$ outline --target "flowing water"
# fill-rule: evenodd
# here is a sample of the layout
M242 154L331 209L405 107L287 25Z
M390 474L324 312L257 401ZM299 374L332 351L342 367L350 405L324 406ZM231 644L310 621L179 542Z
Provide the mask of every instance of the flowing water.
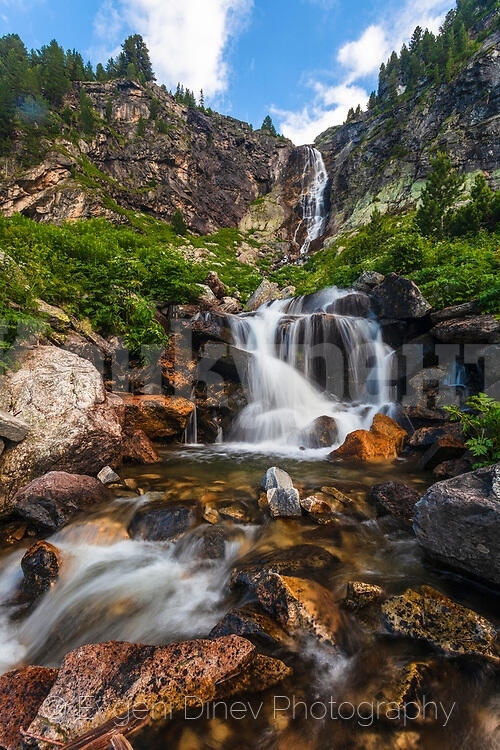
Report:
M115 500L93 513L80 516L48 539L62 552L60 577L28 613L20 609L18 594L22 579L20 560L30 540L0 552L0 671L24 664L59 665L65 653L81 644L107 640L126 640L160 644L207 635L226 612L246 599L228 587L231 570L241 557L304 543L317 545L337 555L342 563L332 572L317 572L316 579L341 599L349 580L378 584L390 595L426 583L493 619L495 600L451 577L444 577L425 565L413 535L387 518L379 518L365 499L372 484L388 480L403 481L423 492L432 479L417 472L406 459L363 466L327 462L325 456L353 429L369 427L375 413L393 409L392 352L382 341L379 326L370 315L363 296L332 288L315 295L272 303L253 314L233 318L234 342L248 360L246 379L248 405L242 410L225 442L211 446L193 445L162 450L162 462L152 467L124 467L122 475L134 483L135 490L117 490ZM177 749L182 750L303 750L419 750L495 750L495 674L487 667L434 657L438 683L433 685L444 711L426 722L411 721L406 725L377 721L366 696L378 696L408 662L429 657L429 650L416 642L381 637L374 640L352 616L346 629L352 645L341 655L306 637L278 654L294 667L294 676L264 695L248 696L245 721L227 714L227 702L216 711L174 720L158 738L134 739L135 750ZM352 508L340 513L336 525L323 527L305 519L270 521L258 505L262 474L274 464L289 472L302 497L333 486L350 497ZM178 542L131 539L127 529L134 514L158 503L166 506L179 501L198 508L197 524ZM218 513L226 535L224 557L201 559L196 553L198 536L207 509ZM313 447L317 419L327 420L329 440L320 447ZM356 710L352 716L337 715L341 703ZM195 439L196 421L186 438ZM333 700L337 707L335 715L328 710Z
M261 308L252 316L234 317L231 324L235 346L250 355L246 376L248 404L235 420L230 439L245 444L247 448L288 454L309 448L308 433L314 432L315 420L325 416L335 421L336 438L327 444L320 456L343 443L347 433L357 429L368 429L376 412L390 413L393 403L393 394L391 384L392 350L382 342L379 324L371 317L344 313L347 307L359 313L364 296L332 287L313 295L274 302Z
M304 146L300 148L304 153L304 163L301 181L302 185L301 194L299 202L302 218L295 233L294 242L303 224L305 224L306 237L300 249L300 254L303 255L307 253L312 242L323 234L326 222L326 190L328 182L328 174L320 151L311 146Z

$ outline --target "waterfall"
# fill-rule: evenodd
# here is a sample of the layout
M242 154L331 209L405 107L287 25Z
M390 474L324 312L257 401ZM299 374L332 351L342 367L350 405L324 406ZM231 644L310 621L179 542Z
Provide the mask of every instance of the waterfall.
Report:
M298 232L304 222L306 227L306 237L300 249L300 255L308 252L311 242L321 236L324 230L326 218L325 203L325 195L328 177L322 155L317 149L311 146L303 146L305 157L301 181L302 187L299 201L302 217L294 236L295 241Z
M235 420L230 439L264 449L317 448L318 418L322 429L329 428L332 436L322 444L330 449L342 443L348 433L356 429L369 428L375 412L388 412L394 397L390 383L392 349L383 343L379 323L370 315L367 295L332 287L314 295L277 301L263 306L252 315L234 317L231 324L235 346L249 354L246 381L248 403Z

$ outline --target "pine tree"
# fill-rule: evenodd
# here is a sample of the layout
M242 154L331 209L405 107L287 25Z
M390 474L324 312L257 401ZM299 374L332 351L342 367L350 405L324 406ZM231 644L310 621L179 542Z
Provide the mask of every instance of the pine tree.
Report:
M155 75L153 71L148 49L141 35L136 34L128 37L122 44L122 52L119 54L117 62L118 75L126 78L132 69L128 66L133 65L136 72L136 76L142 83L155 80Z
M277 136L278 134L271 118L268 114L264 119L260 129L267 132L268 133L272 136Z
M431 159L431 169L424 188L420 197L420 204L416 216L416 224L421 234L425 236L435 236L441 238L445 235L453 206L460 197L464 187L464 177L457 174L448 155L440 151L435 158Z

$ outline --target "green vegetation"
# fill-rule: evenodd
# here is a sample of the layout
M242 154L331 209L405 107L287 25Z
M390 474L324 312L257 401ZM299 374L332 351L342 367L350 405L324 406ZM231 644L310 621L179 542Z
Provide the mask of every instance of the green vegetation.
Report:
M166 335L154 319L155 303L186 303L196 300L200 291L198 284L203 282L209 270L216 270L231 293L239 292L246 298L256 287L262 278L255 270L236 261L236 248L241 239L237 230L224 229L209 237L178 236L171 226L134 213L135 228L113 225L102 219L83 220L59 226L40 224L19 215L9 218L0 218L0 316L3 326L12 329L19 323L30 324L37 315L36 299L40 298L81 319L88 318L95 329L104 335L121 334L132 351L144 344L162 344Z
M435 35L427 29L417 26L408 45L404 44L399 54L393 52L387 62L382 64L380 69L377 92L372 92L369 100L368 111L377 113L391 111L398 102L415 96L420 97L432 86L451 81L462 68L478 48L485 34L484 30L478 31L481 21L491 13L498 9L498 0L457 0L457 7L448 13L439 34ZM498 16L493 22L492 31L499 26ZM357 113L351 110L347 119L353 119Z
M415 281L424 295L436 309L476 299L485 311L500 313L500 251L498 226L500 219L500 193L491 191L481 173L476 177L469 199L457 207L448 209L442 236L424 233L419 228L418 211L401 216L383 216L376 207L372 214L371 221L359 230L339 237L330 245L312 256L302 267L287 266L272 273L269 278L283 285L294 284L299 293L307 293L327 285L348 286L364 271L377 271L384 274L394 271L404 275Z
M474 464L474 468L486 466L500 461L500 403L482 392L466 400L466 410L461 410L456 405L443 407L449 414L451 420L459 422L462 426L466 440L466 445L473 455L480 460Z

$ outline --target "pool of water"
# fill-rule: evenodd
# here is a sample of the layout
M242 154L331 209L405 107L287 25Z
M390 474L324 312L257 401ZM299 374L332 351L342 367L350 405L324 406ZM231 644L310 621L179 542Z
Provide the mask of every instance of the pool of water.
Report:
M246 451L240 446L188 446L163 450L161 463L148 467L126 467L121 474L135 489L120 491L109 505L77 519L48 539L61 550L62 566L59 580L27 616L14 618L13 596L21 580L20 562L26 544L4 551L0 563L0 622L2 671L27 662L57 667L66 652L84 643L115 639L160 644L207 635L228 609L238 604L238 596L227 587L231 569L241 556L304 543L318 545L339 556L341 563L332 574L317 573L316 579L341 599L350 579L381 585L389 595L426 583L494 620L496 602L487 593L432 568L424 560L413 535L387 518L378 519L366 500L366 492L375 483L391 479L408 483L423 493L432 479L421 474L406 460L361 466L330 463L318 454L303 454L301 459ZM282 748L340 749L385 748L440 750L480 747L495 749L495 716L500 708L495 697L495 675L491 667L437 656L419 643L371 634L352 618L353 652L340 655L306 637L281 656L294 668L294 675L272 691L244 698L248 708L245 715L231 716L230 703L214 712L208 707L171 722L160 737L138 738L133 747L228 750ZM243 523L233 522L226 513L223 524L232 530L224 558L203 563L173 543L130 540L126 530L135 511L157 500L194 503L200 510L200 524L205 510L239 509ZM318 525L308 520L270 520L258 507L262 475L273 464L289 472L302 497L326 487L336 487L353 499L357 513L341 517L335 527ZM435 661L434 691L442 705L436 715L405 721L375 719L376 699L406 663L422 659Z

